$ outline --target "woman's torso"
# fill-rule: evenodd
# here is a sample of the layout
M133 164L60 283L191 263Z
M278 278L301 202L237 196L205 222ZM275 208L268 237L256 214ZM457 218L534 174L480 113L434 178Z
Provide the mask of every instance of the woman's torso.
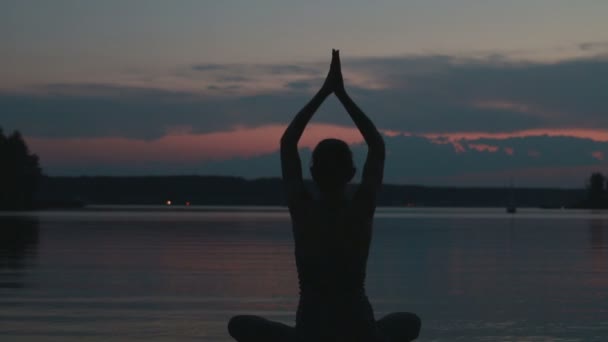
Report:
M321 341L325 338L332 341L338 341L342 338L349 341L374 341L376 334L375 321L372 309L365 292L365 274L371 236L371 229L373 210L366 210L356 194L352 200L345 200L332 205L325 204L319 201L309 200L302 201L295 210L291 207L295 245L295 253L300 289L300 298L295 326L299 335L305 340Z

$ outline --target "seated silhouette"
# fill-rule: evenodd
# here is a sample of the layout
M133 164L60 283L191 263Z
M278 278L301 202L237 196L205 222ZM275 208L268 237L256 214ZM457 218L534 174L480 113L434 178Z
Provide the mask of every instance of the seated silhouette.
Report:
M255 316L243 315L233 317L228 324L229 334L239 342L274 341L335 342L368 342L411 341L418 337L421 324L420 319L413 313L392 313L376 321L364 287L366 268L372 232L372 222L376 204L376 195L382 183L385 154L384 140L372 122L359 108L345 91L338 50L333 50L329 73L322 87L312 99L296 116L286 130L281 140L282 175L285 184L295 243L295 256L299 280L300 298L294 327ZM310 172L319 192L318 198L314 198L305 187L297 145L307 124L322 103L332 92L337 96L361 133L369 149L360 184L350 199L346 197L346 187L355 175L355 167L349 146L341 140L327 139L320 142L313 151Z

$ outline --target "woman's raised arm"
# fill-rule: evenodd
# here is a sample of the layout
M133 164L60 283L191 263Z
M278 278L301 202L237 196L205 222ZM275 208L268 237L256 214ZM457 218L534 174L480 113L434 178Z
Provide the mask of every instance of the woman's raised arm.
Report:
M373 123L355 103L346 92L342 78L340 61L338 51L335 58L337 78L334 92L344 107L362 135L368 147L368 152L362 175L361 186L376 192L382 183L385 157L385 145L382 136Z
M283 180L287 188L288 201L291 203L293 199L302 194L303 189L304 191L301 163L297 146L306 126L314 114L323 102L332 92L334 88L332 76L336 57L335 51L332 57L332 61L328 75L322 87L314 96L297 114L285 131L280 142L280 149Z

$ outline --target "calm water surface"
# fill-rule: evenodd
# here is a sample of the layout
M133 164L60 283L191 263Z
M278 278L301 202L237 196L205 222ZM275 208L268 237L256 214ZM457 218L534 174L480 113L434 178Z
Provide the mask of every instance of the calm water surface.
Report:
M297 301L297 283L288 213L283 208L193 208L169 211L164 208L134 207L99 207L85 211L32 213L28 215L0 214L0 341L230 341L225 326L231 315L242 313L261 315L292 324ZM417 312L424 322L420 341L608 341L608 212L523 210L514 215L505 214L503 209L379 209L376 216L374 237L368 266L367 289L377 316L393 311Z

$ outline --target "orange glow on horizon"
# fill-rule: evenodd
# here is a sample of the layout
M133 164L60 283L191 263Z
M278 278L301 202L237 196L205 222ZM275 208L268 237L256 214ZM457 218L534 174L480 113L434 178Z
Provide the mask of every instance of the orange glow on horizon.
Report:
M55 162L67 162L71 161L88 162L126 163L141 162L181 162L215 160L238 158L246 158L271 153L278 150L280 138L286 127L279 124L252 128L239 128L229 131L206 133L199 134L182 131L173 131L163 137L153 140L147 140L117 137L81 138L28 138L27 142L36 153L44 160L51 160ZM364 140L356 128L325 124L310 124L299 143L300 148L313 148L320 140L331 137L341 139L350 144L360 143Z
M238 127L233 130L207 133L193 133L188 129L173 130L158 139L150 140L116 137L66 138L27 138L28 143L33 151L40 156L42 160L48 163L88 163L93 162L100 163L190 162L196 162L214 160L224 160L236 158L249 158L272 153L278 150L279 140L285 129L284 125L267 125L256 127ZM478 151L499 152L498 146L474 143L478 139L498 139L521 138L533 136L558 136L582 138L602 142L608 142L608 131L591 129L536 129L505 133L467 132L414 134L410 132L391 130L381 130L390 139L395 139L401 136L418 136L427 138L435 143L452 144L458 154L465 151L465 146ZM332 137L341 139L350 144L357 144L364 141L356 128L329 124L310 124L300 142L299 147L312 149L321 139ZM503 152L511 156L515 151L509 147L504 147ZM592 156L601 161L604 155L596 152Z
M467 146L471 149L476 150L480 152L488 152L493 153L498 151L499 149L499 147L497 146L485 144L468 144Z
M513 132L499 132L495 133L491 132L463 132L441 133L424 133L418 135L433 139L443 138L452 141L462 140L493 139L499 139L520 138L533 136L570 137L589 139L601 142L608 142L608 130L576 128L557 128L553 129L536 129L524 130Z

